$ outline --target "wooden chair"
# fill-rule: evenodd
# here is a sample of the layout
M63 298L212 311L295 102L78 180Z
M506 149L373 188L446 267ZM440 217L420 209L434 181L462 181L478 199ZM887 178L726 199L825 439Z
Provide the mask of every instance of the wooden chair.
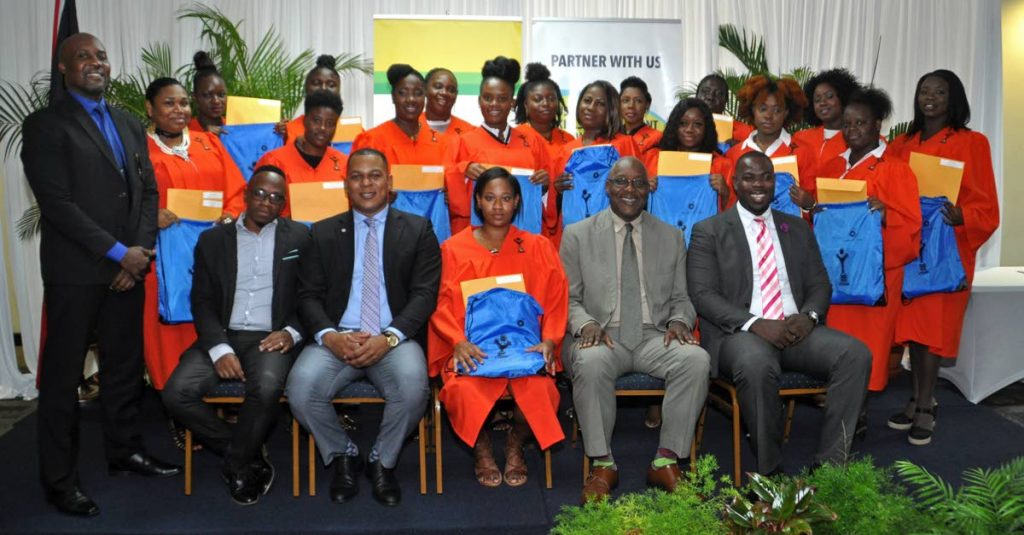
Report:
M638 372L631 372L619 377L615 383L615 389L616 397L635 397L639 396L664 397L665 393L665 381L647 374ZM698 443L696 438L703 426L706 408L698 419L698 430L691 445L690 458L691 470L695 469L697 445ZM573 417L572 444L575 448L579 437L579 429L578 416ZM583 481L585 485L590 471L590 459L584 452L583 459Z
M791 429L795 406L796 397L801 396L825 394L827 390L825 382L798 372L783 372L779 379L779 397L787 402L787 410L784 431L784 441L788 441ZM731 411L733 433L733 482L736 487L740 487L741 475L741 417L736 388L729 380L719 377L712 380L712 386L723 390L729 397L728 401L713 389L709 391L709 400L717 403Z
M442 416L441 418L442 405L439 399L440 384L436 381L432 389L433 415L433 426L434 436L433 443L435 456L436 482L436 494L443 494L443 478L441 436ZM547 489L553 488L551 453L550 448L544 451L545 475L545 484ZM511 396L506 395L500 399L507 400L512 399Z
M359 380L350 384L336 397L331 401L335 404L382 404L386 402L377 389L368 380ZM427 482L426 451L427 445L426 416L419 421L418 438L420 489L420 494L424 496L427 492ZM316 496L316 448L314 436L309 433L308 440L308 496ZM298 440L297 433L292 437L297 449Z
M221 381L203 397L201 401L218 406L218 412L222 412L223 407L227 405L240 405L245 399L245 387L242 381L232 380L230 381ZM291 439L292 443L292 470L293 478L292 483L293 497L298 497L300 484L299 479L299 427L297 421L292 417ZM185 487L184 491L185 495L191 495L192 489L192 471L193 439L191 429L185 428ZM286 398L282 397L280 402L287 402Z

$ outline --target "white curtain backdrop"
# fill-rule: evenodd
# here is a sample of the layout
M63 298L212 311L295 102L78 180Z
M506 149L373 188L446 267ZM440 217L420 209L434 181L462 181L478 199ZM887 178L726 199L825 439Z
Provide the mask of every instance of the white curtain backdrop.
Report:
M764 38L771 70L781 73L803 65L818 70L844 66L866 82L872 75L877 43L882 42L874 83L888 91L896 107L894 122L911 119L913 90L921 74L941 67L955 71L964 81L973 111L970 126L990 137L998 189L1002 193L1002 129L1001 6L998 0L769 0L295 0L207 0L235 20L243 19L242 34L253 44L273 25L291 51L311 48L317 53L351 52L373 57L372 18L374 14L501 16L524 17L524 47L528 50L529 22L536 17L566 17L683 19L683 49L679 51L685 78L678 83L694 83L719 66L742 69L737 60L717 46L717 26L728 22ZM186 63L201 46L197 22L175 20L176 10L191 5L191 1L153 0L78 0L79 27L100 37L108 49L115 74L138 68L140 47L155 41L169 42L176 64ZM39 318L42 293L36 243L17 243L11 234L14 221L32 201L17 158L4 165L6 228L12 258L6 259L13 275L26 357L34 365L38 347ZM53 6L51 1L0 0L0 49L5 51L0 67L0 79L27 82L36 71L48 69ZM0 398L13 392L33 396L25 378L11 376L13 353L9 321L2 320L6 311L0 313ZM363 116L372 125L372 79L359 75L342 80L346 113ZM998 266L1000 236L998 232L978 255L979 266Z

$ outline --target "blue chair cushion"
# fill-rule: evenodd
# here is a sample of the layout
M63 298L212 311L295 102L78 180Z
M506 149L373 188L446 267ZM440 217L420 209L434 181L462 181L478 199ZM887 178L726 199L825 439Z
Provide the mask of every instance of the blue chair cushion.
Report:
M661 390L665 388L665 384L664 380L658 379L647 374L638 372L631 372L619 377L615 383L615 390Z
M223 397L245 397L245 387L244 382L236 380L230 380L224 381L222 380L217 383L206 395L205 397L214 397L218 398Z
M779 381L779 389L800 389L825 388L826 382L809 376L802 373L788 371L781 374Z
M348 385L348 386L335 396L336 399L341 398L380 398L384 396L368 381L364 380L358 380Z

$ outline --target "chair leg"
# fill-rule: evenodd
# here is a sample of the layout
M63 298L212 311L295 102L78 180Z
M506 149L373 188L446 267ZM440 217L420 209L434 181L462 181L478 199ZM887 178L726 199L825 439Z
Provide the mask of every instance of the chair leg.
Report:
M298 497L300 494L300 440L299 442L300 427L296 419L293 416L292 421L291 435L292 445L292 451L293 497Z
M583 484L586 485L587 479L589 475L590 469L590 460L584 451L583 462Z
M185 481L184 493L186 496L190 496L192 492L192 450L193 446L191 429L185 428Z
M436 494L441 495L443 491L442 449L441 432L441 406L440 402L437 398L437 392L435 388L434 405L434 429L435 455L435 460Z
M546 478L546 489L552 489L553 485L552 471L551 450L549 448L544 451L544 455Z
M698 422L697 430L695 436L694 453L700 450L702 443L703 436L704 432L708 406L707 401L703 408L700 416Z
M739 487L741 483L741 453L740 446L741 420L740 409L737 398L736 391L733 389L729 391L731 399L732 411L733 443L733 459L734 465L733 482L735 487Z
M428 436L426 422L426 415L419 422L419 461L420 483L420 494L424 496L427 492L427 478L426 453Z
M791 430L795 409L795 398L791 397L790 398L787 403L787 413L785 425L784 430L784 443L788 442Z
M308 496L316 496L316 472L315 468L316 458L316 450L315 441L311 432L308 436L308 484Z
M571 440L572 446L574 448L578 447L577 446L578 439L579 435L579 426L575 414L574 415L572 426L572 436Z

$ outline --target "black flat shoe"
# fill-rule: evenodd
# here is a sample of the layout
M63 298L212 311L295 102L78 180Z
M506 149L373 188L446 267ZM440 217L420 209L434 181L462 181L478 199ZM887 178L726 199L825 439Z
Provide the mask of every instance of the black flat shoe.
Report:
M222 470L222 476L227 486L232 499L235 503L243 506L254 505L258 501L261 494L261 490L254 472L248 468L244 469L240 472L233 472L225 466Z
M260 456L251 463L250 466L255 476L257 485L262 495L266 495L269 491L274 480L276 472L274 467L270 460L265 445L261 450Z
M389 469L382 466L379 460L368 465L366 473L371 482L372 489L374 498L380 503L386 506L397 506L401 500L401 493L399 484L394 473L394 469Z
M179 466L161 461L145 453L136 453L126 458L112 461L108 464L108 471L110 475L123 475L133 473L149 477L156 477L160 478L176 476L182 471Z
M332 502L337 503L344 503L355 497L358 493L358 475L362 468L363 462L361 456L347 456L343 455L335 458L332 464L334 471L334 476L331 483L330 490L330 494Z
M52 504L62 513L73 516L82 517L89 517L96 516L99 512L98 506L76 486L70 490L61 492L47 492L46 498L48 502Z
M915 423L910 429L908 435L908 440L910 444L917 446L927 445L931 442L933 431L935 427L935 409L930 409L917 408L915 411L915 416L918 414L926 414L932 417L931 425L927 427Z

